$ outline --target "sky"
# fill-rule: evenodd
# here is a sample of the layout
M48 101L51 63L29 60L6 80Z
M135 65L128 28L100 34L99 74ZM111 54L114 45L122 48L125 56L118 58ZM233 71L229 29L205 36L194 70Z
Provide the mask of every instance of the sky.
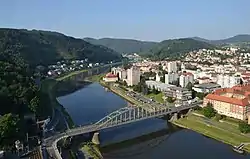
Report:
M159 41L168 39L197 36L211 40L227 38L239 34L250 34L250 0L1 0L0 7L0 27L9 28L19 28L45 30L55 31L79 38L87 37L100 38L106 37L119 38L125 38L152 41Z

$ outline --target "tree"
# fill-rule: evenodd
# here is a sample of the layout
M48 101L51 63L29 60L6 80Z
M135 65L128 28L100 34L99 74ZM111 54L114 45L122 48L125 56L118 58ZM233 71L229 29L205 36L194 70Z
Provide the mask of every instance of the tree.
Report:
M186 87L188 90L192 91L193 84L190 82L189 82Z
M194 90L192 90L192 99L193 99L197 96L197 92Z
M33 98L32 99L30 102L29 109L30 107L31 111L35 112L36 113L37 112L40 101L40 99L36 96Z
M176 100L172 97L167 97L167 99L166 99L168 103L172 103Z
M18 125L20 120L17 115L13 115L9 113L4 115L0 118L0 146L1 146L6 149L10 148L11 145L13 145L14 141L17 140L18 136L19 136L18 131L19 133L19 127Z
M207 103L207 106L203 108L203 115L206 117L211 118L215 116L216 114L216 112L213 107L211 103Z
M207 94L199 92L197 92L196 95L199 99L203 100L204 98Z
M137 86L136 84L133 88L133 90L140 93L141 91L142 93L141 85L139 83Z
M148 88L146 85L147 84L142 84L141 87L142 92L145 96L146 95L149 93Z
M164 74L161 78L160 76L160 81L163 83L165 83L165 76Z
M153 85L152 92L154 94L159 94L159 92Z
M250 131L250 125L249 125L245 122L239 122L239 128L240 132L245 133L249 133Z

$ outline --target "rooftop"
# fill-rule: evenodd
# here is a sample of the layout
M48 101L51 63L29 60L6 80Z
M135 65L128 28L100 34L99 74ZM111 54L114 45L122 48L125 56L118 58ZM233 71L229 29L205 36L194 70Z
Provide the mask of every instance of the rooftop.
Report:
M215 88L222 87L218 84L214 83L204 83L202 84L195 84L194 87L199 88L205 88L203 89L207 88L207 89L211 88Z
M208 94L206 97L206 99L216 100L219 101L232 104L243 106L245 106L249 105L248 99L246 98L242 99L232 98L228 97L215 94Z
M111 73L108 73L108 75L107 73L105 77L108 78L114 78L118 76Z
M242 106L246 106L249 105L250 93L250 85L238 85L240 86L235 86L231 88L225 88L219 89L215 91L211 94L208 94L206 97L206 99L208 99L220 101L228 103ZM243 99L235 98L234 95L243 95ZM232 93L232 96L230 97L221 95L226 93Z

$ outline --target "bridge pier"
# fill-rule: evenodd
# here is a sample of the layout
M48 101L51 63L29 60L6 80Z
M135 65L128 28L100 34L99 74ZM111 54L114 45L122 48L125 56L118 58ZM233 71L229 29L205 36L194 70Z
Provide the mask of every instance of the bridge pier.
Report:
M171 121L179 120L178 119L178 113L174 113L170 120Z
M95 145L100 145L99 136L99 132L95 132L92 138L92 143L97 144Z

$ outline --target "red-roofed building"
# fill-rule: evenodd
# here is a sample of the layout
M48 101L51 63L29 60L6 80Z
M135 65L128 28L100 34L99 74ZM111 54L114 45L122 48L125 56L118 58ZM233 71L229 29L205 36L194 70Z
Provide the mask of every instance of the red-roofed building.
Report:
M231 88L225 88L216 90L212 93L207 95L204 99L203 104L204 108L207 104L207 103L211 103L216 111L220 114L242 120L247 120L245 119L249 118L250 112L250 85L243 85L241 86L235 86Z
M103 80L106 82L114 82L118 81L118 79L117 75L111 74L113 73L108 73L108 75L107 73L105 77L103 77Z

